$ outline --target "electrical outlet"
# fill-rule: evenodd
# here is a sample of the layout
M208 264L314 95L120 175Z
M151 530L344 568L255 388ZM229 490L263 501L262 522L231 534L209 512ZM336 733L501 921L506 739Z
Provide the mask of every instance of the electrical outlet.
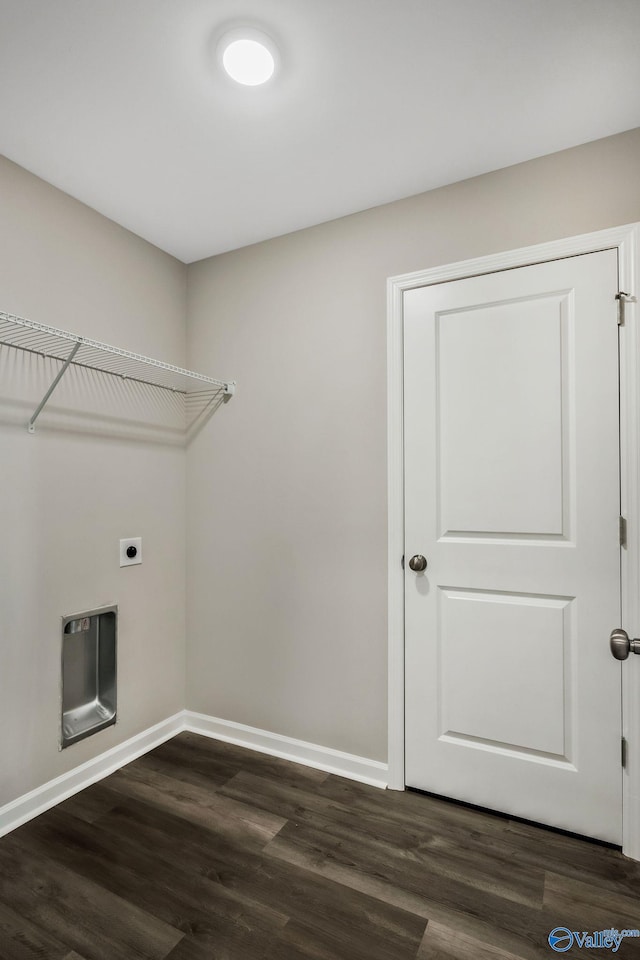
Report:
M120 567L138 564L142 563L142 537L136 538L120 539Z

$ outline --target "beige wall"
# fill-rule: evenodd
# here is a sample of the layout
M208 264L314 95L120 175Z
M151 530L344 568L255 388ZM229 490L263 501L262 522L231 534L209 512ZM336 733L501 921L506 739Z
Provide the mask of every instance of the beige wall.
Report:
M188 708L380 760L386 757L386 577L385 280L391 275L640 219L640 130L494 173L187 267L5 160L0 160L0 308L239 382L238 395L202 431L188 450L189 546L187 559L189 628L187 704ZM0 728L0 806L168 716L185 706L185 451L146 434L129 439L109 421L64 420L51 429L56 412L45 414L33 438L24 430L24 409L0 399ZM115 600L121 609L119 725L58 753L60 616ZM121 571L116 562L118 539L143 535L144 565ZM8 370L7 351L0 349L0 377L29 374L29 363ZM185 309L189 309L189 352L185 353Z
M0 415L0 806L183 708L184 704L185 450L143 436L134 441L118 434L116 425L98 421L98 432L71 422L62 429L47 429L51 414L44 413L35 436L26 434L25 411L8 403L8 391L3 388ZM176 363L185 362L185 266L6 160L0 159L0 309ZM119 724L59 753L60 617L109 602L119 602L121 615L119 645ZM118 540L124 536L143 535L144 564L122 571L118 564ZM27 378L35 365L2 348L0 365L5 387L10 372L22 371Z
M640 220L640 129L194 264L189 268L188 333L190 362L238 379L238 395L191 447L188 456L188 706L195 710L376 759L386 758L386 326L385 280L392 275Z

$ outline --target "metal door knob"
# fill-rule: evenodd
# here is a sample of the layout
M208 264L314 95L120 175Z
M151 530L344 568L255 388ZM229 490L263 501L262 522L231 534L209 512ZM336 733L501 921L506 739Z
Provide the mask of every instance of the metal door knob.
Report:
M424 571L427 567L427 561L425 557L421 555L414 555L409 562L409 566L412 571L419 572Z
M611 632L610 639L610 647L613 657L621 661L627 659L630 652L636 654L640 654L640 639L630 639L626 631L621 628L616 628Z

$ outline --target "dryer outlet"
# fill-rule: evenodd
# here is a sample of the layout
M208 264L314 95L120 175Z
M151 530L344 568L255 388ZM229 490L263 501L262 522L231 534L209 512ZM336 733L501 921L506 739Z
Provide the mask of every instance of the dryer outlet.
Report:
M135 538L120 539L120 565L121 567L139 564L142 562L142 537Z

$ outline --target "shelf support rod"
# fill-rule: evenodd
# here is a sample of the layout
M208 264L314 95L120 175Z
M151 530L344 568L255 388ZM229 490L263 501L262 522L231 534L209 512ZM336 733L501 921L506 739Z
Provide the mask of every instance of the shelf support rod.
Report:
M28 432L32 434L35 432L35 422L71 363L81 345L82 341L78 340L75 344L72 350L35 411L30 419L28 426Z

